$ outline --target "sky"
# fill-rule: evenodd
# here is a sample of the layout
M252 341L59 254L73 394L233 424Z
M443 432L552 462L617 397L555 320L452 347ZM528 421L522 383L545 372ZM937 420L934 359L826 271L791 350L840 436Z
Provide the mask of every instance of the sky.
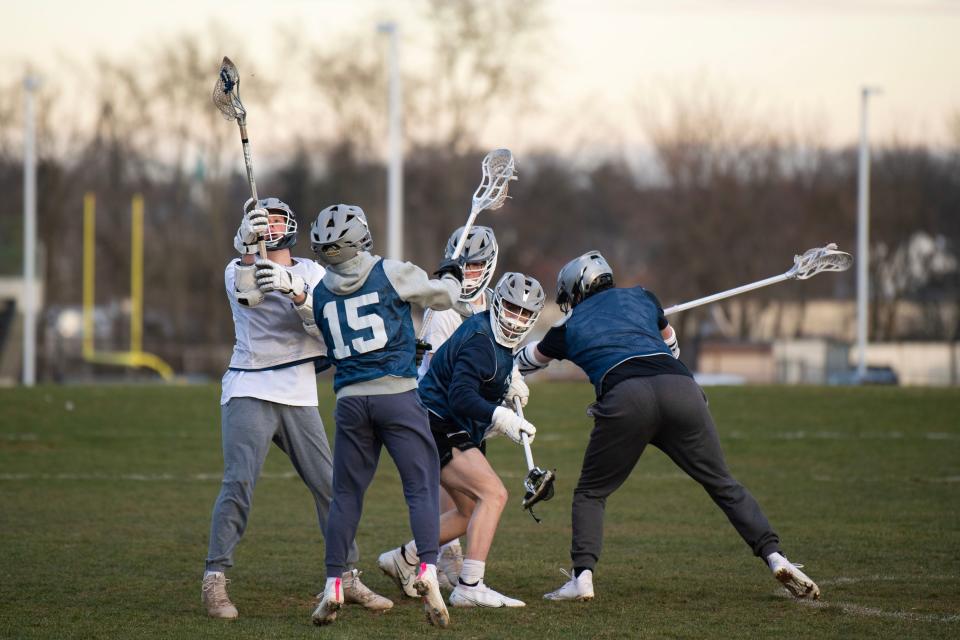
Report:
M547 61L537 95L538 117L521 127L505 124L483 134L495 146L510 138L511 147L559 146L563 147L643 144L644 136L637 114L637 104L648 104L670 91L716 91L777 127L816 130L831 145L855 144L859 134L861 86L868 85L883 88L870 104L871 138L941 145L948 143L948 116L960 112L960 76L955 69L960 56L960 0L803 0L671 0L547 0L548 29ZM274 24L298 24L306 33L327 39L374 28L379 19L395 19L403 26L421 5L411 0L276 0L272 2L183 0L149 3L109 0L81 2L2 0L6 34L0 41L0 63L8 74L29 64L48 77L70 72L69 65L91 61L95 55L126 56L148 42L217 21L246 34L251 55L275 60L280 49L268 36ZM408 53L418 45L413 34L407 31L402 45Z

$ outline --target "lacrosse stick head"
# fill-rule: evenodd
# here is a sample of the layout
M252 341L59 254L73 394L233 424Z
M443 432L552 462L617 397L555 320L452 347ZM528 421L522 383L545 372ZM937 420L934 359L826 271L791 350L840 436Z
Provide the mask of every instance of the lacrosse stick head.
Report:
M528 510L533 518L539 523L540 519L533 512L533 506L542 501L547 501L553 498L555 493L554 484L556 476L555 470L545 470L538 467L533 467L528 473L524 481L525 494L522 501L522 506L524 510Z
M239 92L240 77L236 65L225 55L220 67L217 80L214 87L212 97L213 102L226 120L237 120L241 123L245 121L246 111L240 99Z
M481 182L473 196L473 209L478 212L487 209L494 210L502 207L508 197L509 182L517 179L514 157L510 150L501 148L489 152L482 161L482 170L483 176Z
M835 243L830 243L824 247L811 249L802 254L794 257L794 265L787 273L788 277L800 280L808 279L821 272L840 272L848 270L853 262L853 255L839 250Z

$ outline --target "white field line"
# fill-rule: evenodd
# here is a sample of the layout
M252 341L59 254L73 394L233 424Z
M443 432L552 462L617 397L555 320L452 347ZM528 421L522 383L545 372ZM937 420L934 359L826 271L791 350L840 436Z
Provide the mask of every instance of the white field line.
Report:
M131 473L118 474L93 472L89 473L0 473L0 481L120 481L153 482L210 481L219 481L223 478L220 472L185 474L158 473L152 474ZM850 484L885 482L900 482L904 478L894 477L856 477L842 478L819 474L811 477L814 482ZM649 473L635 472L630 476L641 481L686 481L690 478L682 471L661 473ZM953 484L960 483L960 476L930 477L912 477L908 478L914 482L940 484ZM279 472L263 472L259 477L265 479L290 479L298 477L295 471ZM502 479L524 478L527 472L519 470L503 470L498 473ZM574 472L579 476L579 469Z
M725 432L721 428L721 439L740 440L922 440L945 441L960 441L960 433L936 432L927 432L909 436L899 431L871 432L851 433L847 432L818 430L814 431L797 430L762 434L747 433L737 430Z
M691 481L690 477L681 471L661 473L645 473L634 471L630 477L644 481L671 481L678 480ZM517 469L512 469L508 470L500 470L496 473L503 479L508 479L525 478L528 472ZM580 469L573 469L568 473L574 478L579 477ZM548 465L543 464L538 461L538 465L545 469Z
M915 622L934 622L953 623L960 622L960 614L916 613L908 611L890 611L873 607L868 607L850 602L819 600L798 600L785 591L777 591L777 596L796 602L798 605L815 609L839 609L845 613L868 618L884 618L898 620L909 620ZM859 582L899 582L909 578L899 578L895 576L868 576L861 578L848 578L842 577L831 580L824 580L819 583L825 586L844 584L855 584ZM957 580L953 577L942 576L920 577L924 580Z
M96 473L69 473L47 474L13 473L6 473L0 474L0 481L24 481L41 480L74 481L113 481L160 482L183 481L222 481L222 472L215 473L202 473L181 475L165 473L157 474L118 474ZM289 479L298 477L295 471L278 473L272 472L262 472L259 478L272 479Z
M896 476L866 476L838 477L822 474L816 474L810 477L814 482L848 484L864 484L886 482L903 482L907 480L911 482L934 484L949 484L960 483L960 476L953 475L940 477Z
M870 575L872 576L847 577L843 576L831 579L817 581L819 586L830 586L854 584L869 582L905 582L914 581L937 582L944 581L951 582L960 580L958 576L941 575L919 576Z
M39 440L37 434L33 433L2 433L0 436L0 440L11 442L30 442Z
M944 432L927 432L908 435L900 431L865 432L853 433L838 431L819 430L815 431L798 430L768 433L748 433L738 430L725 431L721 427L721 438L725 440L884 440L960 441L960 433ZM0 441L15 442L34 442L41 439L36 433L0 433ZM91 430L83 432L87 435L111 438L127 438L134 437L129 432L113 430ZM538 434L538 440L554 442L567 441L568 437L555 433ZM163 433L161 437L188 438L199 437L195 432L169 431Z

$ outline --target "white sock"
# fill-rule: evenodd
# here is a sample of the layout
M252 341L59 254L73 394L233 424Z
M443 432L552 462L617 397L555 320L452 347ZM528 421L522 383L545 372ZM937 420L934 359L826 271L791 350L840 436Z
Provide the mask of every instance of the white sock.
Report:
M407 564L414 566L418 565L419 561L418 550L414 539L402 546L401 554Z
M441 550L446 548L453 547L459 547L460 545L460 540L461 539L457 538L441 546Z
M224 575L224 573L219 571L212 571L206 570L203 577L205 580L208 576L215 575Z
M474 586L483 580L485 569L485 562L477 560L465 559L463 563L463 567L459 576L459 581L468 586Z
M774 571L774 563L778 563L783 562L785 563L789 561L782 555L778 552L773 552L766 557L766 561L770 569Z
M328 577L326 580L324 592L326 592L332 589L332 585L338 580L341 580L341 591L340 595L342 596L342 578L332 577Z

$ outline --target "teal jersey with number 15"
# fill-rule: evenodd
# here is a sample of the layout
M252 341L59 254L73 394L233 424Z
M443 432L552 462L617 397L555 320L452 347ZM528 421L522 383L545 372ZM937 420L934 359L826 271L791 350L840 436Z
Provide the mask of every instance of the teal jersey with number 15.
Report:
M401 299L384 272L383 261L379 260L370 272L364 284L356 291L343 295L334 294L320 282L313 290L314 300L313 306L316 323L320 329L327 347L329 359L335 364L334 391L339 391L342 387L386 376L416 378L415 353L415 338L409 303Z

